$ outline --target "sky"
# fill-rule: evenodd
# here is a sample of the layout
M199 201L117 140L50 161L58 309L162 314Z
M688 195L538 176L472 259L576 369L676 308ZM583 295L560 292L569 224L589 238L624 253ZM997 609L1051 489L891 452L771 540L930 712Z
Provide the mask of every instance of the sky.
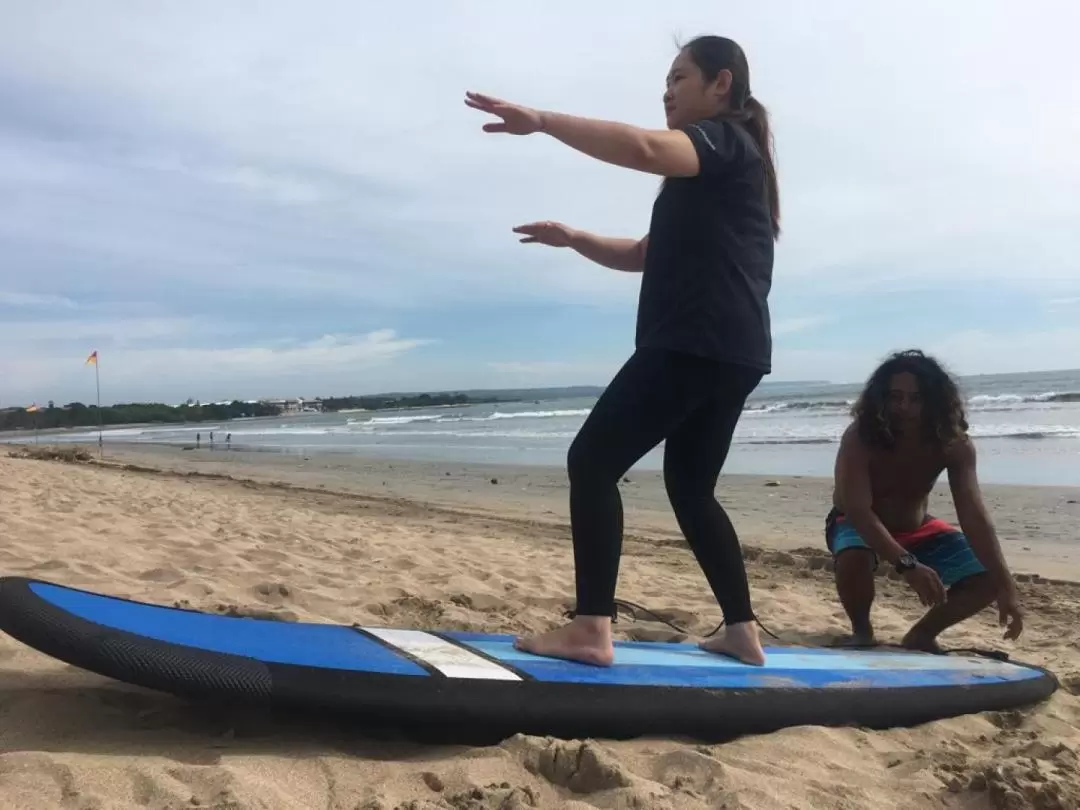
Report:
M421 5L186 0L137 3L0 2L0 405L94 400L94 370L83 361L98 349L102 402L169 401L605 383L632 351L639 276L607 270L565 250L518 243L513 225L548 218L607 235L638 237L646 232L659 178L595 161L541 134L525 138L481 132L488 117L463 105L467 89L544 109L662 128L664 78L679 42L704 32L731 36L749 53L753 92L769 109L775 133L783 219L770 300L774 329L774 380L861 380L888 351L915 346L934 352L959 374L1080 368L1080 57L1073 41L1080 9L1065 2L730 2L431 2Z

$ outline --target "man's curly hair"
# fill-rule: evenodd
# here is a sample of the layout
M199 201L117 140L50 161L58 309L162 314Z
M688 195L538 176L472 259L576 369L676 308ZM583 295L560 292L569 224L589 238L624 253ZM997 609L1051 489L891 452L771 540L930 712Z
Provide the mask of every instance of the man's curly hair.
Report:
M886 410L892 377L899 373L908 372L914 375L918 381L922 402L923 435L926 440L944 447L966 437L969 425L966 419L964 401L954 380L938 361L919 350L906 350L893 353L872 373L852 409L859 437L871 447L892 448L896 439L890 426Z

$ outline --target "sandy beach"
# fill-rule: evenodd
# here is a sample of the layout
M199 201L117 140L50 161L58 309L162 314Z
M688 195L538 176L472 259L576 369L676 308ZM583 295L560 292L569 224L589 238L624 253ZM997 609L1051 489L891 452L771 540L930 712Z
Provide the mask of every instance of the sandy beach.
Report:
M1055 671L1063 686L1047 703L1023 711L974 715L889 732L803 727L713 746L677 739L565 740L520 736L486 746L458 746L372 738L357 730L202 709L68 666L0 636L0 806L14 808L334 808L367 810L465 808L1080 808L1080 584L1080 488L986 487L986 495L1027 612L1026 633L1016 642L1005 642L990 610L942 637L945 646L988 646ZM556 469L402 463L338 457L147 448L107 449L105 461L75 464L0 456L1 570L153 602L280 619L518 632L551 627L570 604L573 586L564 471ZM745 541L755 607L763 622L786 643L820 644L847 630L827 566L821 533L831 482L814 478L725 477L718 489ZM618 596L669 614L694 634L711 631L721 618L693 558L680 542L658 474L630 472L622 486L627 509L627 534ZM921 610L904 584L882 578L874 618L884 641L896 641ZM615 627L623 638L680 639L663 624L623 619ZM955 517L944 485L932 504L936 514Z

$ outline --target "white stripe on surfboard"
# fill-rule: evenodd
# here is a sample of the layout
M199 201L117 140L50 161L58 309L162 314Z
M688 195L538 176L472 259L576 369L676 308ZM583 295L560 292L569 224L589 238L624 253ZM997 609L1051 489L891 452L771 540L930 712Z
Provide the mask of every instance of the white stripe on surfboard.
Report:
M490 660L424 631L403 629L373 628L364 627L363 630L386 643L431 666L450 678L463 678L520 681L520 677L508 669Z

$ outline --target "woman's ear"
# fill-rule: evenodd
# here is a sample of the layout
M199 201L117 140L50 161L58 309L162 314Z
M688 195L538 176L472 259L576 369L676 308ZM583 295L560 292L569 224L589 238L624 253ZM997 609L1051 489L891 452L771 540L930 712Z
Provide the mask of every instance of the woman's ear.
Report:
M712 90L715 97L718 101L727 98L731 92L733 81L733 76L730 69L723 69L719 71L717 76L713 82Z

